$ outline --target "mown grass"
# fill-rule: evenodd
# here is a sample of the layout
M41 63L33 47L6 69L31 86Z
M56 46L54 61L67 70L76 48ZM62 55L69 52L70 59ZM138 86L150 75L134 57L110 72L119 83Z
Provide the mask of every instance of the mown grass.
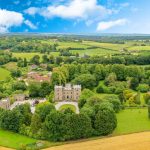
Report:
M74 105L69 104L65 104L63 105L58 109L61 111L66 109L69 108L74 112L76 112L76 109Z
M14 148L16 149L20 147L21 145L32 144L30 143L35 143L37 140L21 135L8 131L5 131L0 129L0 145L6 147Z
M0 80L4 80L8 77L10 77L10 72L7 70L3 68L0 68Z
M128 109L124 110L117 114L117 117L118 123L117 127L114 132L113 135L119 135L124 134L137 132L146 131L150 130L150 119L148 117L148 110L146 108L140 109L135 109L131 108L133 109Z

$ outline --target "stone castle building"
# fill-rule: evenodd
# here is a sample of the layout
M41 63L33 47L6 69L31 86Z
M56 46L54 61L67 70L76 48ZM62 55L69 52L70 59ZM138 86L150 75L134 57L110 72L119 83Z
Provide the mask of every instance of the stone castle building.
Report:
M58 86L56 85L54 89L54 101L78 101L79 98L81 93L81 85L75 85L67 84L64 86Z
M0 100L0 108L5 109L7 109L8 110L10 106L10 101L7 97L7 99L4 99Z

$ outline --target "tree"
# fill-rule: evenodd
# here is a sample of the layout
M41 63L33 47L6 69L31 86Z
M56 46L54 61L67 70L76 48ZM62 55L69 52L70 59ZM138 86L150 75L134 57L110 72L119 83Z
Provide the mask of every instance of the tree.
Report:
M17 81L12 84L12 88L14 91L19 90L25 91L27 88L27 87L24 81Z
M117 77L115 73L111 73L106 77L105 82L105 84L108 85L113 85L114 83L117 79Z
M22 73L19 69L15 70L12 70L11 72L11 76L14 77L19 77L23 74Z
M41 83L41 84L39 96L41 97L45 97L50 94L51 90L51 87L49 82L45 82Z
M42 103L37 105L35 112L36 113L38 114L42 122L44 122L47 115L51 112L55 110L55 109L54 105L51 104L47 102L46 103Z
M144 93L149 91L150 88L148 84L139 84L139 85L136 89L136 90Z
M28 126L28 124L29 126L31 122L32 112L31 114L30 104L23 104L21 105L20 105L14 108L15 111L19 112L22 116L22 124L24 124Z
M1 113L0 120L0 128L7 130L12 130L10 131L18 132L22 123L22 116L18 111L14 110L10 111L3 111L5 112Z
M90 118L83 114L66 114L64 117L63 123L64 125L64 131L65 135L64 136L65 140L71 140L75 139L86 138L92 135L93 131Z
M99 107L99 111L97 113L95 117L94 126L96 135L107 135L112 133L116 127L117 125L117 121L116 116L113 109L108 108L110 107L106 108L108 107L103 108Z
M43 55L42 58L42 62L44 63L48 63L49 59L48 59L47 55Z
M84 89L81 94L79 99L78 104L79 108L82 108L85 104L86 103L88 98L94 95L94 94L91 90L87 89Z
M31 64L32 63L36 65L39 65L40 61L40 56L39 55L35 55L31 60Z
M74 84L78 84L82 85L82 88L85 88L92 89L96 86L97 82L96 84L96 79L93 75L89 74L83 74L79 76L78 76L72 81Z
M36 113L32 116L30 128L30 130L33 136L36 137L37 137L38 131L41 129L42 125L41 119L39 115Z
M118 96L114 95L110 96L106 96L105 99L106 100L112 104L113 106L114 111L117 113L121 110L121 103Z
M136 88L137 88L139 84L139 80L136 78L132 78L130 82L130 88L134 90L136 90Z
M95 96L90 96L92 97L88 98L86 104L90 106L96 106L94 105L99 104L103 102L101 98L99 96L93 95Z
M64 114L60 112L56 111L52 111L49 115L48 114L45 120L44 125L44 126L46 130L47 134L46 136L48 137L46 138L52 141L64 141L64 133L65 135L64 128L64 124L63 120L64 118Z
M31 83L29 86L29 93L30 97L39 97L40 96L39 93L40 95L40 91L41 87L40 84L36 83Z
M150 100L150 93L146 93L145 95L144 93L144 99L146 104L148 104L148 103Z

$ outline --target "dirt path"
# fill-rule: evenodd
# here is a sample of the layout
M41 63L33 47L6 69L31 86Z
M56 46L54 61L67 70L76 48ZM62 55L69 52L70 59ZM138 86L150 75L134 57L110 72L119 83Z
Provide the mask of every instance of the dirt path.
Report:
M141 133L137 133L126 135L119 136L94 140L84 142L68 144L45 149L46 150L150 150L150 132L143 132Z

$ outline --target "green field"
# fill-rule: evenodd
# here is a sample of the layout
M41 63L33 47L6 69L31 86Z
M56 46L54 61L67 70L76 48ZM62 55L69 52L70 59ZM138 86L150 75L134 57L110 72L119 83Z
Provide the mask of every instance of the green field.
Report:
M17 58L23 58L21 59L27 58L25 59L30 60L32 57L33 59L33 56L37 55L41 56L39 57L42 58L43 54L39 53L13 53L13 56ZM59 52L51 52L50 55L57 56L59 55Z
M0 69L0 80L4 80L8 77L10 77L10 72L8 70L1 68Z
M118 123L117 127L114 132L113 135L132 133L137 132L146 131L150 130L150 119L148 118L148 114L147 109L127 109L125 110L124 110L117 114Z
M69 51L72 52L74 54L79 53L80 56L82 56L86 54L86 55L95 56L99 55L100 56L105 55L109 55L118 53L118 51L112 50L108 50L100 48L96 48L98 49L93 49L79 50L73 50Z
M68 104L64 104L66 105L62 105L59 109L60 111L66 109L66 108L70 108L73 112L76 112L76 109L74 105Z
M145 51L150 50L150 46L134 46L130 47L127 49L133 51L134 50L138 51L147 50Z
M15 149L22 145L30 144L36 142L37 140L24 136L11 132L2 130L0 130L0 144L1 146L15 148Z
M107 43L103 43L91 41L83 41L83 44L90 46L96 46L102 48L114 50L121 50L121 49L126 47L129 45L123 44L117 44Z

